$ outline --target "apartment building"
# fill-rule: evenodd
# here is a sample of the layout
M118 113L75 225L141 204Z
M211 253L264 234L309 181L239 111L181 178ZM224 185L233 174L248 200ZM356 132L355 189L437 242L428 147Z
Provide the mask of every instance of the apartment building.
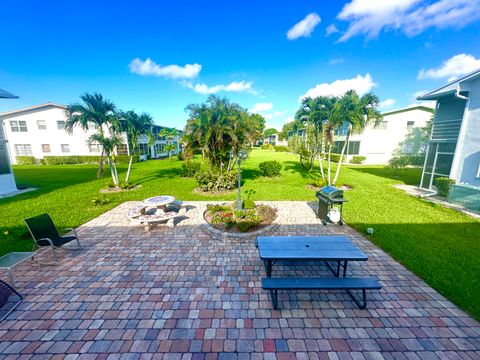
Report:
M65 131L66 118L65 111L67 106L51 103L47 103L26 108L0 113L0 121L3 125L11 163L15 164L17 156L32 156L39 161L45 156L60 156L79 155L84 156L100 154L102 149L99 144L89 140L90 136L98 131L95 126L91 126L88 130L84 130L80 127L74 127L72 134ZM168 153L165 148L169 140L177 145L174 153L180 152L179 135L172 139L163 138L157 135L163 127L154 125L151 132L157 136L154 144L149 144L146 136L141 137L139 147L135 152L140 154L142 159L165 157ZM121 134L122 143L117 150L118 154L129 154L131 150L128 146L126 134Z

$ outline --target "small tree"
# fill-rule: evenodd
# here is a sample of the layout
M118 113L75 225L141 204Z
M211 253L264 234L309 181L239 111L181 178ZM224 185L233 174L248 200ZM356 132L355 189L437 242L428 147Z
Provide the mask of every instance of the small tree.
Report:
M159 136L165 138L166 142L165 150L167 151L170 162L173 151L177 150L177 147L175 144L175 137L178 136L178 131L175 129L163 129L159 132Z
M148 113L142 113L140 116L133 111L128 111L126 112L121 112L120 115L122 127L127 135L127 141L129 142L130 154L129 162L127 171L125 181L128 185L131 172L135 151L138 147L139 139L141 135L145 135L149 133L154 120L152 118Z
M115 186L119 186L119 181L117 169L116 164L115 152L116 148L121 142L120 138L119 138L115 132L109 137L99 134L94 134L88 139L101 145L104 150L107 160L111 174L113 183Z

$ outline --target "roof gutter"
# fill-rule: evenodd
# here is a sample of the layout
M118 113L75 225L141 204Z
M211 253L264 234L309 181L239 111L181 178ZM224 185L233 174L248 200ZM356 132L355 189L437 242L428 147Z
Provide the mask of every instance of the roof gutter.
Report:
M471 100L469 98L460 94L460 88L461 87L457 86L456 91L454 94L455 97L463 100L467 101Z

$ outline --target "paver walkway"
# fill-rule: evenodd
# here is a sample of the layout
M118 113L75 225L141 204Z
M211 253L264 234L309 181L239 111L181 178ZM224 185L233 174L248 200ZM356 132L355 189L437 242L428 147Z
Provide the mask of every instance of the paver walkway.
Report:
M147 233L139 226L131 226L125 214L131 202L118 207L78 228L84 247L80 252L63 251L60 265L42 267L29 263L20 265L15 271L18 289L25 295L25 301L8 319L0 324L0 357L8 359L46 358L91 359L157 359L291 359L295 358L338 359L480 359L480 324L461 311L418 278L347 226L322 226L306 202L273 202L279 209L280 225L274 233L287 235L348 234L369 256L369 262L349 265L350 274L376 276L384 286L381 291L370 293L369 308L359 311L345 292L328 292L302 291L280 294L279 299L282 310L274 311L267 293L260 288L260 278L266 275L253 241L219 241L204 232L198 225L206 202L188 202L194 208L189 213L190 218L179 223L176 228L158 227ZM281 264L274 269L292 275L317 275L327 271L325 266Z

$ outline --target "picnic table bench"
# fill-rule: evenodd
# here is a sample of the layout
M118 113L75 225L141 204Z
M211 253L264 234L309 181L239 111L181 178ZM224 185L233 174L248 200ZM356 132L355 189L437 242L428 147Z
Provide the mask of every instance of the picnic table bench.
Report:
M270 291L274 309L278 308L278 290L346 290L359 308L364 309L367 303L366 290L380 289L382 287L377 280L371 277L359 278L346 277L348 261L367 261L368 257L354 244L346 236L269 236L257 238L257 246L259 250L260 257L264 262L267 277L262 279L262 288ZM280 261L324 261L330 270L334 273L335 277L285 278L271 278L273 264ZM350 290L362 290L362 302L358 301ZM331 266L331 262L336 263L336 269ZM343 277L339 276L343 267Z

